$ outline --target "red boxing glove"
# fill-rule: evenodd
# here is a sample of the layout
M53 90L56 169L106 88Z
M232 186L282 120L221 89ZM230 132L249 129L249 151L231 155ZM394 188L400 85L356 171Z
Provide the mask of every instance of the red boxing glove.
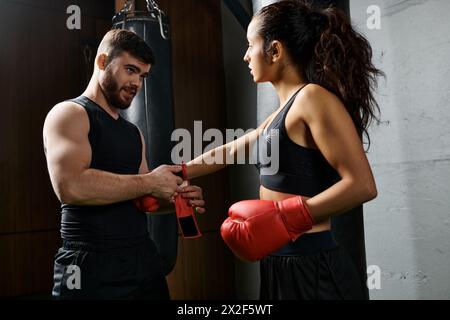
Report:
M146 212L154 212L158 210L159 208L159 201L155 198L151 196L146 195L139 198L134 199L133 202L136 208L141 211Z
M281 201L259 200L247 200L236 203L231 206L228 213L229 217L224 222L221 227L221 235L225 242L234 253L237 256L244 260L253 261L260 260L271 253L276 251L291 241L294 241L301 235L312 228L314 221L304 201L301 196L295 196Z
M133 199L133 203L137 209L143 212L154 212L158 210L159 208L159 200L149 195L146 195L135 199ZM150 169L149 174L151 171Z

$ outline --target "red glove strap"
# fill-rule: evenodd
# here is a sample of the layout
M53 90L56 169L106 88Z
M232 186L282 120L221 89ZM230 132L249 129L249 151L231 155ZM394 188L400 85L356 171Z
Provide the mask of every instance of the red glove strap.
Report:
M182 234L184 238L196 238L201 236L201 233L198 227L197 221L194 212L194 208L189 204L188 199L184 198L179 193L175 198L175 206L178 223ZM189 186L189 182L187 179L186 164L182 161L182 177L186 182Z
M182 172L183 180L187 180L187 170L186 165L183 161L181 165L182 167Z
M312 228L314 224L314 221L305 202L301 196L295 196L290 198L277 202L280 212L281 216L290 235L292 241L294 241L301 235Z

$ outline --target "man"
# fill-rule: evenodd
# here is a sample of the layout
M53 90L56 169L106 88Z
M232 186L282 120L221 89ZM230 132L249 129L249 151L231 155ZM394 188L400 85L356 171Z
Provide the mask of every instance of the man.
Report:
M43 130L44 145L50 178L55 192L62 204L61 233L63 245L55 256L53 296L64 299L109 298L113 299L132 298L169 299L168 287L161 267L161 260L154 244L148 236L145 211L153 211L157 202L154 198L172 202L175 196L182 193L199 212L204 212L201 188L194 186L180 187L184 180L174 174L182 171L180 166L163 165L149 172L146 161L144 139L138 128L119 115L119 110L128 108L154 63L153 53L141 38L132 32L124 30L111 30L104 37L97 51L93 75L84 93L78 98L60 103L53 107L46 118ZM146 207L150 199L151 205Z

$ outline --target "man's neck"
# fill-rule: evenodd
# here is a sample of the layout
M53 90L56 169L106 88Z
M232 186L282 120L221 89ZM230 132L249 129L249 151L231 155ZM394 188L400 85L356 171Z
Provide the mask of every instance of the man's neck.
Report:
M82 95L85 96L96 103L110 115L115 119L118 119L119 115L118 109L113 107L109 105L103 92L100 86L93 76L88 86Z

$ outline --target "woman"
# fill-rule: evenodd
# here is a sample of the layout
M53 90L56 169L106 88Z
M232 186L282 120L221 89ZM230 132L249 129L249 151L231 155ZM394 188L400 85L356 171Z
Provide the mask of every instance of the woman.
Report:
M330 218L377 197L377 191L371 169L365 154L361 137L365 135L368 139L367 129L378 107L372 93L378 75L383 74L371 64L372 51L368 42L354 30L343 13L334 8L318 9L299 1L286 0L263 7L253 18L247 30L248 48L243 59L248 63L255 82L271 82L279 95L280 107L263 122L259 128L232 142L204 154L187 164L189 178L205 175L223 168L226 164L210 164L212 158L236 157L239 151L246 150L261 135L264 139L263 147L270 147L272 129L279 129L279 171L273 175L261 174L265 166L260 165L260 200L241 201L230 208L229 217L222 227L222 235L229 246L240 257L250 260L261 260L261 285L260 298L265 299L364 299L364 290L352 263L333 238L330 231Z

